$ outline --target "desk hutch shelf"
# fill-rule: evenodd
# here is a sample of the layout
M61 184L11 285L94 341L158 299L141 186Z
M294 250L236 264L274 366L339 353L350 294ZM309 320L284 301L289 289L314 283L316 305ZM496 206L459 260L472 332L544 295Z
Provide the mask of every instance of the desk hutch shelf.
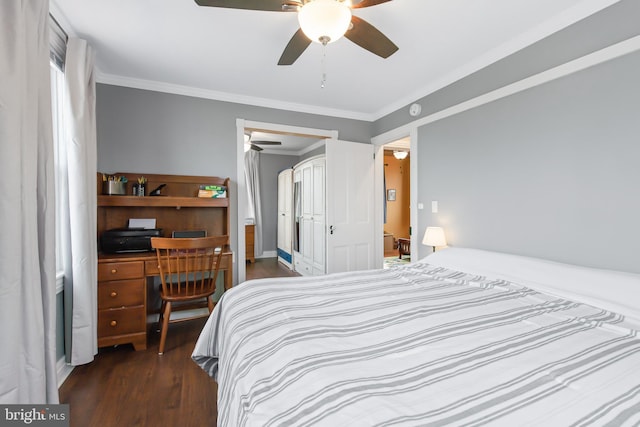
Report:
M186 197L175 197L165 196L149 197L127 196L116 196L98 195L98 207L120 206L125 207L172 207L176 208L187 207L222 207L227 208L229 205L228 198L222 198L218 199L210 198Z

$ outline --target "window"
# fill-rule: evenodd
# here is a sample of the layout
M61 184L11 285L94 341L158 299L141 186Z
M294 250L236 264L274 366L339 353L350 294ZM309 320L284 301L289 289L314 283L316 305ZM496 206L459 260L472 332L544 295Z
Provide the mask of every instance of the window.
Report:
M61 290L65 262L62 231L67 221L67 217L63 208L68 202L66 192L66 155L63 142L65 136L64 125L65 127L64 113L65 109L64 102L64 66L67 36L55 20L50 16L49 24L50 30L50 67L51 89L52 116L54 151L55 195L55 209L56 219L55 226L56 258L56 269L58 281L57 291Z
M61 203L63 196L61 183L63 154L61 141L64 141L63 95L62 88L64 75L61 69L52 61L50 64L52 112L53 126L54 156L56 216L55 230L56 252L56 271L60 274L64 269L64 261L62 257L63 252L61 246L62 238L61 234L62 226Z
M65 265L64 254L64 233L67 217L63 208L68 203L65 184L66 170L66 155L63 142L65 135L64 128L65 124L64 115L65 108L64 103L64 66L67 44L67 36L60 26L53 17L49 15L49 47L51 86L51 108L53 128L54 165L55 183L56 220L55 224L56 258L56 292L62 292Z

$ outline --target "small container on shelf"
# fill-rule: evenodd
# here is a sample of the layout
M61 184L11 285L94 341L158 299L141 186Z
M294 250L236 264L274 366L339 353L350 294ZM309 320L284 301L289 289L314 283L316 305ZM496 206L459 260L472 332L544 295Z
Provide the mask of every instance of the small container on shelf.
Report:
M126 182L110 180L106 180L108 181L103 181L102 189L102 193L106 195L126 195Z

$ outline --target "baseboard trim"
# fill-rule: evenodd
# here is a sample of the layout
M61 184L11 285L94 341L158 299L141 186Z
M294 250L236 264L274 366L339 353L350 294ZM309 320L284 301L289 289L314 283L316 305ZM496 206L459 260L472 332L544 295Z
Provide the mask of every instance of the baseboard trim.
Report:
M261 256L256 256L256 258L277 258L277 251L264 251Z
M57 362L57 384L59 389L74 369L72 365L67 364L63 355Z

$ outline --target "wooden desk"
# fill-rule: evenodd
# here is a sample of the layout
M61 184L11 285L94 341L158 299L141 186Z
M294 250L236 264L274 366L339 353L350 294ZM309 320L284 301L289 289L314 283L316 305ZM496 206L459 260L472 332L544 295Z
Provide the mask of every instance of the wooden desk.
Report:
M147 192L162 184L166 184L159 197L120 195L116 196L102 195L102 173L97 173L97 222L98 240L104 231L115 228L127 227L129 218L155 218L157 227L162 229L165 237L169 237L173 231L194 230L206 230L208 236L230 235L229 214L230 199L228 178L196 176L156 175L137 173L115 173L127 178L126 194L132 194L131 185L144 175L147 179ZM147 345L147 315L152 313L147 293L147 278L159 276L155 251L130 254L98 254L98 347L127 343L133 343L135 350L145 349ZM227 198L197 198L200 185L224 185L227 189ZM232 253L228 248L223 255L221 268L224 278L225 291L232 286Z
M152 314L156 311L150 308L147 300L148 288L148 278L159 277L159 271L155 252L147 252L132 254L99 254L98 259L98 346L103 347L126 343L132 343L136 351L146 349L147 343L147 315ZM224 291L232 287L232 252L227 248L222 257L222 263L220 271L223 275Z
M245 258L247 262L251 262L255 263L255 252L254 248L255 248L254 244L255 236L255 225L251 224L252 225L245 225Z

